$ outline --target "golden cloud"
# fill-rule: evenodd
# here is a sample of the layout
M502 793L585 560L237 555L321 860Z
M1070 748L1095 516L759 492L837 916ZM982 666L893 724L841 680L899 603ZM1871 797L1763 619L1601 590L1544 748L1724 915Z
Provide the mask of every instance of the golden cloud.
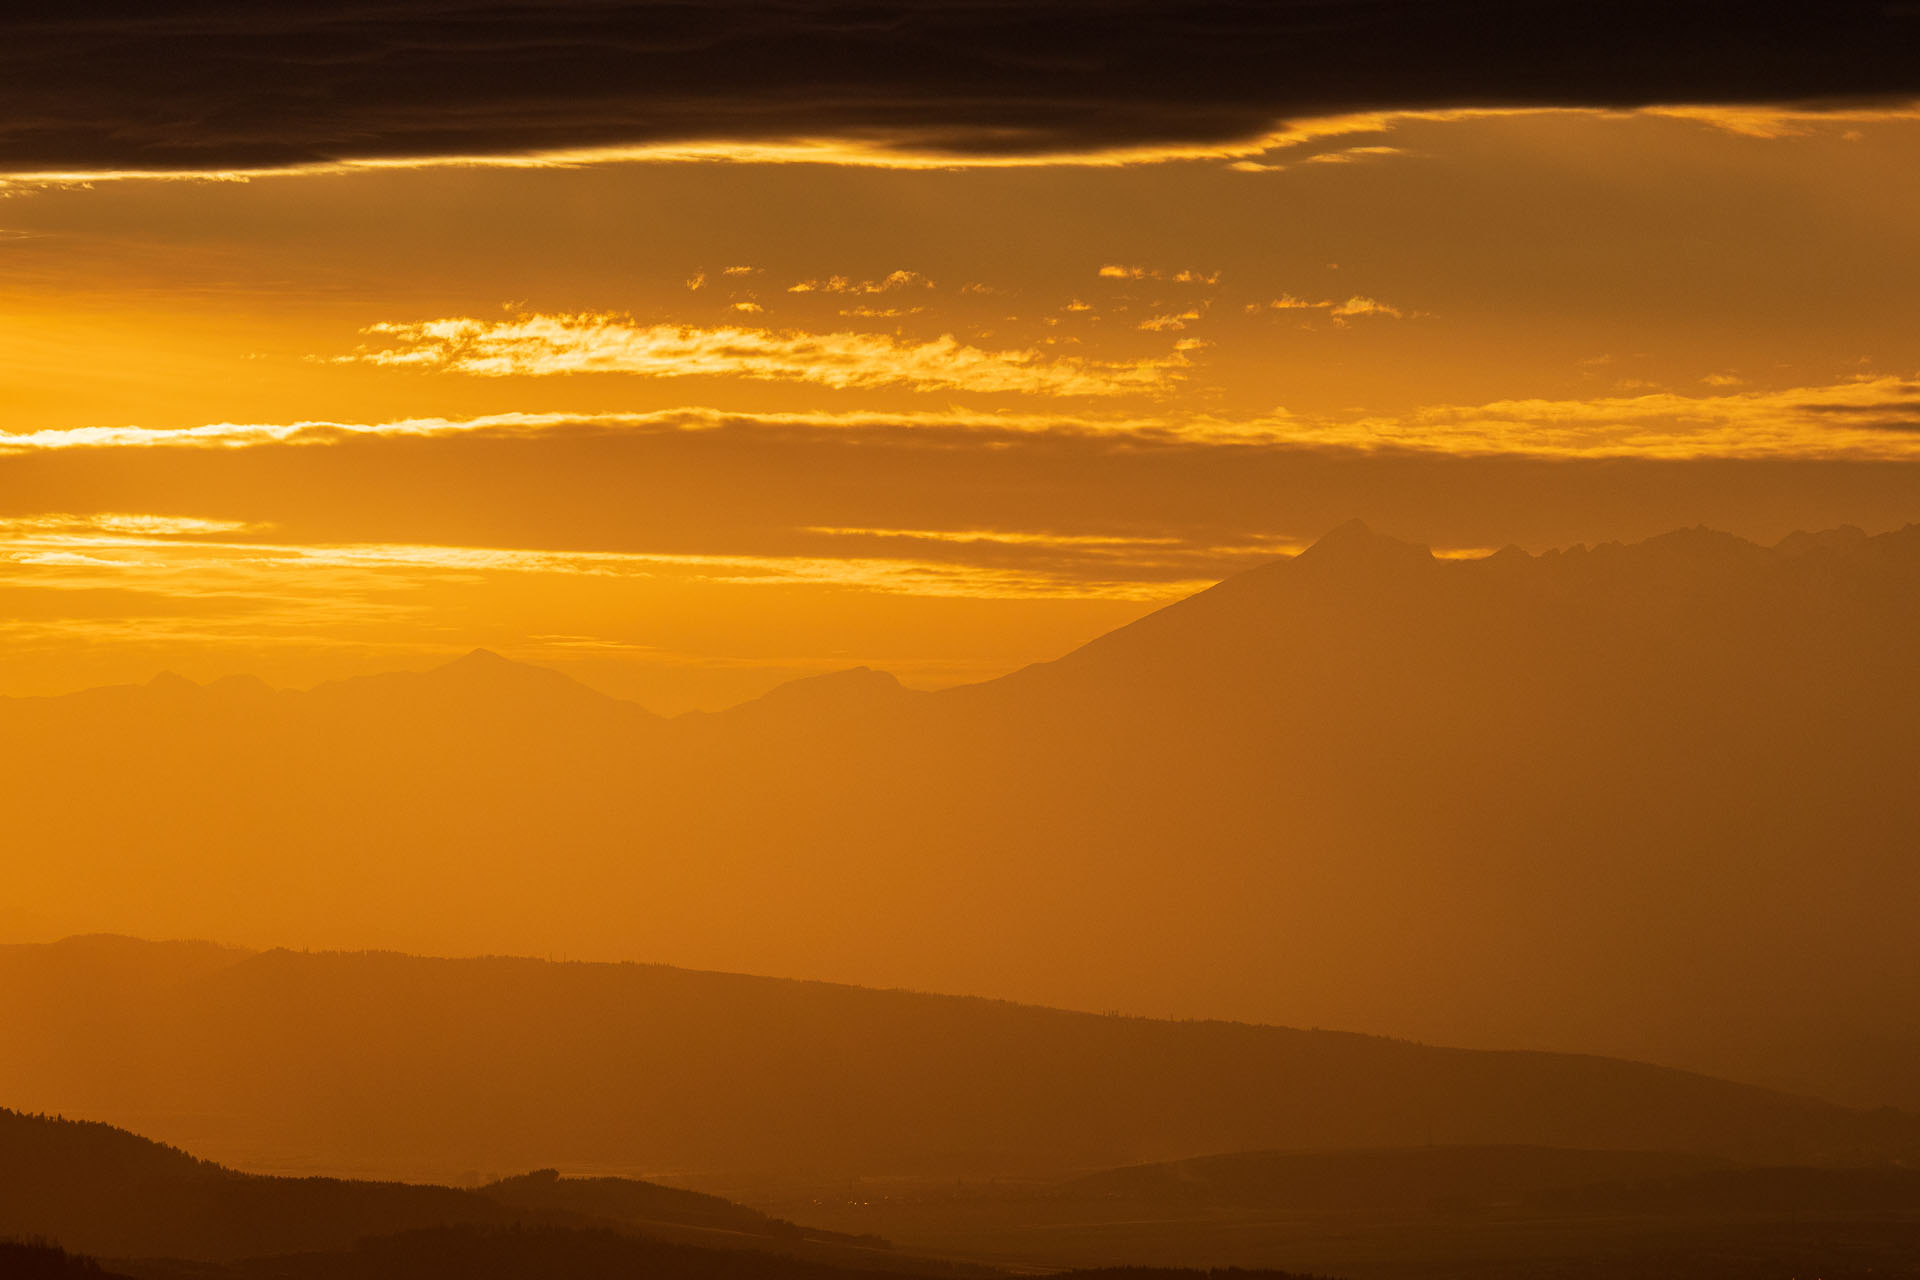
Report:
M1364 316L1391 318L1404 318L1411 313L1400 307L1364 295L1353 295L1342 301L1329 299L1313 300L1303 299L1289 293L1283 293L1279 297L1263 302L1247 303L1242 308L1245 314L1256 315L1266 311L1309 310L1327 311L1337 325L1345 324L1351 317Z
M256 167L174 168L24 169L0 173L0 189L73 186L132 181L244 182L279 176L314 176L430 169L574 169L615 164L697 164L822 165L921 171L1066 167L1115 168L1176 163L1218 162L1247 172L1276 172L1293 166L1267 159L1349 136L1383 134L1410 123L1449 123L1495 118L1548 117L1603 119L1666 118L1762 139L1802 136L1823 128L1920 121L1920 104L1823 108L1794 106L1665 106L1621 110L1586 107L1460 108L1374 111L1299 118L1246 138L1025 152L960 153L923 146L912 134L875 132L861 138L803 137L775 140L724 140L543 149L515 153L363 158ZM1352 158L1387 158L1401 149L1384 146L1357 146L1340 153Z
M242 596L286 602L320 600L374 588L504 573L601 577L653 578L663 576L734 585L821 586L931 597L1010 598L1049 596L1154 600L1207 585L1212 579L1165 580L1166 574L1130 574L1123 563L1106 576L1090 576L1067 564L1037 567L896 555L772 555L581 551L394 543L301 544L177 537L249 528L241 522L161 516L50 514L0 519L0 582L56 590L84 591L131 586L151 593ZM955 537L916 531L896 535L911 541L1163 551L1178 541L977 534ZM808 530L817 534L879 534L887 531Z
M1510 399L1475 405L1434 405L1395 417L1290 417L1249 424L1260 438L1284 436L1298 443L1366 449L1394 448L1462 455L1513 454L1563 458L1732 459L1839 459L1893 461L1920 461L1920 382L1911 377L1871 376L1818 386L1711 395L1686 395L1669 391L1587 399Z
M824 292L829 293L872 295L912 288L932 289L933 282L917 272L909 270L897 270L878 280L853 280L848 277L835 275L822 279L811 279L795 283L786 290L790 293Z
M878 334L634 323L630 317L605 313L524 316L500 322L467 317L371 325L362 332L391 345L332 358L336 362L494 377L602 373L657 377L722 376L806 382L840 389L903 386L918 390L1068 396L1110 396L1156 391L1178 378L1189 363L1182 347L1165 357L1113 362L1049 356L1035 350L988 350L964 344L949 334L924 343Z
M1181 269L1169 272L1162 269L1128 264L1105 264L1100 267L1096 274L1100 278L1135 281L1142 280L1172 281L1178 283L1213 286L1220 282L1219 271L1207 272L1194 269Z
M0 434L0 456L70 449L315 447L352 439L391 437L532 436L558 431L677 432L731 429L842 433L914 431L1172 441L1185 443L1410 451L1471 456L1502 454L1560 458L1920 460L1920 375L1876 375L1792 388L1688 394L1671 391L1581 399L1510 399L1470 405L1429 405L1398 415L1306 415L1284 411L1241 418L1201 414L1109 415L977 411L734 413L697 405L642 414L505 413L464 419L417 418L370 424L313 421L282 424L212 424L187 428L97 427Z

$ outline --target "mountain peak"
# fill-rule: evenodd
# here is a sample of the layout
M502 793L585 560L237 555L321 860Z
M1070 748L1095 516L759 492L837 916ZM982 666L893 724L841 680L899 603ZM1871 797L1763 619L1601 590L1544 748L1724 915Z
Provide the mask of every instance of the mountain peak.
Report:
M574 682L562 673L549 668L510 659L490 649L476 648L459 657L420 673L428 678L440 680L454 679L464 682L482 682L493 685L509 682L536 682L547 686Z
M1865 546L1869 541L1868 535L1856 526L1848 524L1817 532L1795 531L1776 544L1774 550L1788 556L1804 556L1812 554L1845 554Z
M789 680L755 699L731 709L722 715L759 716L773 714L796 714L807 716L858 714L899 704L919 695L904 687L892 673L862 665Z
M1652 553L1678 562L1699 565L1725 564L1763 559L1767 553L1763 548L1736 535L1701 524L1688 528L1677 529L1646 539L1633 548L1643 554Z
M793 679L777 686L762 697L761 701L772 700L789 703L835 702L849 698L885 698L903 692L903 687L892 673L862 665Z
M358 676L317 686L309 692L327 702L375 700L382 701L426 699L447 708L463 708L477 713L504 707L530 708L572 705L652 718L638 706L609 696L560 671L508 658L490 650L478 647L452 660L427 669Z
M266 681L252 674L232 674L218 678L204 687L208 693L232 699L258 699L272 696L274 690Z
M1431 551L1423 544L1407 542L1374 532L1364 521L1357 518L1342 523L1326 533L1299 555L1298 559L1320 561L1392 561L1398 563L1423 562L1432 560Z
M477 647L462 656L443 665L440 669L495 670L524 665L516 663L489 649Z

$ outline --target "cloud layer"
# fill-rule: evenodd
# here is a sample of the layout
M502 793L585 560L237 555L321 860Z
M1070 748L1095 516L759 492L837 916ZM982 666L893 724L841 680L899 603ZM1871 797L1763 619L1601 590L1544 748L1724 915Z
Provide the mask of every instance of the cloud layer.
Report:
M934 0L926 4L743 0L727 3L480 3L476 0L386 0L352 6L210 0L190 6L35 4L13 10L0 60L0 168L8 172L257 169L364 159L483 156L586 147L804 142L931 156L1027 156L1123 149L1191 150L1271 133L1277 122L1363 111L1459 107L1732 104L1913 95L1920 87L1920 9L1878 0L1715 2L1711 0L1351 0L1314 4L1222 4L1183 0Z
M0 458L65 451L161 447L229 450L276 445L321 445L361 439L441 437L523 437L557 433L671 434L725 430L880 439L1009 439L1102 440L1120 448L1157 442L1237 449L1268 447L1425 454L1447 457L1507 456L1558 459L1920 461L1920 380L1889 374L1803 387L1690 395L1667 391L1566 400L1536 399L1430 405L1401 416L1272 414L1240 418L1191 413L1098 416L1037 412L855 412L733 413L699 406L638 413L504 413L468 418L414 418L382 422L220 423L188 428L96 427L0 434ZM1149 387L1169 370L1158 361L1127 365L1025 361L1020 353L983 353L948 341L915 345L869 335L812 335L793 339L810 344L830 338L877 344L852 347L839 371L787 353L778 334L740 330L752 339L713 368L666 362L645 342L629 352L628 338L653 334L650 328L603 333L590 327L581 338L565 326L526 341L520 323L451 321L415 326L384 326L409 338L436 325L475 326L480 335L507 334L477 353L427 337L356 358L403 367L488 375L536 375L581 372L664 374L710 372L797 378L844 387L903 380L922 389L1012 390L1097 395ZM669 333L711 336L733 332L663 327ZM899 372L888 372L887 357L907 361Z

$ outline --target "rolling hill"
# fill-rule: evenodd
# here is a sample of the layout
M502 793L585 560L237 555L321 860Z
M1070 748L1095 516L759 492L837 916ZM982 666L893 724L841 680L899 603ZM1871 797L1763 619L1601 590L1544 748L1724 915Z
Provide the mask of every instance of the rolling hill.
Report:
M316 1177L274 1177L242 1173L105 1124L0 1109L0 1239L46 1239L83 1254L229 1261L260 1256L345 1249L364 1238L432 1228L606 1227L706 1249L749 1250L871 1270L877 1263L912 1270L925 1264L891 1254L882 1242L808 1230L711 1195L624 1179L570 1179L548 1169L471 1188Z
M789 1175L939 1177L1047 1173L1253 1149L1488 1144L1689 1152L1751 1162L1841 1162L1920 1154L1920 1121L1900 1114L1865 1112L1645 1064L1587 1056L1449 1049L1347 1033L1094 1015L1000 1002L645 966L496 958L442 961L387 953L246 952L116 939L75 939L57 945L0 947L0 1094L25 1107L109 1120L244 1166L436 1177L543 1166L644 1175L757 1171ZM591 1200L592 1184L573 1183L572 1209ZM523 1184L516 1204L549 1206Z
M0 1275L23 1280L65 1280L128 1276L148 1280L427 1280L438 1276L519 1280L642 1274L685 1280L888 1280L892 1277L986 1278L1005 1274L988 1268L899 1254L879 1242L801 1228L709 1195L617 1179L567 1179L549 1170L472 1189L317 1178L285 1178L242 1174L108 1125L0 1110ZM1181 1280L1176 1273L1140 1271L1133 1280ZM113 1259L105 1269L88 1254Z

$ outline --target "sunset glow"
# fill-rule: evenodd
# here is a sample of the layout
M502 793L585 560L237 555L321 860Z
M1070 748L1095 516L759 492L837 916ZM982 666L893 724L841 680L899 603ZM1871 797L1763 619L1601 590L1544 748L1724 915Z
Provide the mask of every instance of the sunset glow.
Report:
M1632 539L1693 518L1698 504L1577 503L1543 519L1540 488L1582 491L1598 466L1669 470L1686 490L1711 489L1717 522L1762 539L1841 520L1899 524L1906 512L1861 495L1897 492L1916 456L1917 370L1900 321L1915 287L1904 251L1920 127L1907 108L1678 107L1629 112L1444 110L1328 117L1198 155L1104 153L1092 167L1056 155L960 156L914 172L873 173L857 151L793 167L755 150L652 153L389 163L278 173L254 183L138 179L73 186L24 178L0 209L10 279L0 316L13 395L0 411L11 590L84 645L17 667L18 693L143 676L153 653L115 646L173 623L169 596L236 570L354 563L406 599L425 560L515 575L532 614L541 581L591 572L749 589L770 582L884 596L966 595L1010 600L996 654L895 648L901 623L831 641L882 663L980 672L1049 655L1070 632L1022 621L1040 598L1150 603L1312 538L1353 511L1442 548ZM93 504L246 528L235 546L44 547L19 523ZM299 684L436 651L403 617L386 640L305 634L278 676ZM1339 493L1313 509L1242 506L1246 470L1338 474ZM201 656L174 660L214 675L249 662L220 636L266 633L201 596L194 607ZM1441 509L1396 478L1440 468L1489 476L1472 508ZM508 651L534 653L533 635L599 633L555 597L552 618L487 633ZM642 664L662 636L639 606L606 638ZM1737 464L1804 476L1790 505L1758 494ZM1555 462L1550 480L1492 480L1527 458ZM514 508L536 476L542 515ZM796 670L786 652L766 670L768 686Z
M1920 7L1905 0L541 0L161 0L21 9L0 39L0 1280L1769 1280L1920 1275Z

